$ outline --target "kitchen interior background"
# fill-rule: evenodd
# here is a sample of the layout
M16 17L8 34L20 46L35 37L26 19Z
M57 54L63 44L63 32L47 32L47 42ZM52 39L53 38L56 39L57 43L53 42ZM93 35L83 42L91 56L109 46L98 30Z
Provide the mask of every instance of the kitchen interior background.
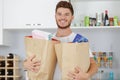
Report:
M113 30L115 29L106 29L108 30L104 29L84 29L76 30L78 29L73 29L74 32L79 33L85 36L89 39L90 45L91 50L97 52L101 51L102 52L113 52L113 65L112 69L108 68L100 68L105 71L104 72L107 76L106 71L108 74L109 70L110 70L114 72L114 76L116 79L117 80L118 77L119 79L120 71L119 73L120 69L120 61L119 63L120 57L119 59L120 53L119 55L120 50L119 47L120 47L119 43L120 39L120 37L117 36L120 34L120 33L119 29ZM21 61L24 60L26 53L25 54L24 41L24 37L27 35L31 35L31 31L33 30L5 30L5 33L9 33L9 37L7 37L11 43L11 45L9 46L1 46L0 49L0 55L6 55L11 52L18 55L19 56L20 56ZM55 29L47 30L46 28L44 31L55 32ZM23 67L22 69L22 64L20 64L21 68L21 74L24 74ZM21 80L24 78L24 75L22 75L23 77Z
M111 71L113 71L114 75L114 80L120 80L120 61L119 55L120 57L120 42L119 44L120 38L119 36L120 32L120 28L78 28L73 28L73 31L77 33L79 33L83 35L88 38L90 43L90 47L93 52L113 52L113 64L112 68L101 68L99 69L105 71L99 75L100 74L96 75L95 76L93 79L97 80L96 79L96 77L102 77L101 78L101 80L106 79L104 80L108 79L110 70ZM110 2L106 1L93 1L95 0L89 1L84 1L74 0L76 1L72 1L72 5L73 4L75 9L79 9L78 8L77 6L82 7L81 10L74 10L79 12L75 12L75 17L76 15L74 22L73 20L73 24L75 23L79 24L81 20L79 19L84 19L84 16L91 14L91 16L95 16L96 11L102 13L100 12L104 12L106 8L108 10L109 16L113 16L116 15L120 18L119 11L118 13L118 8L115 7L119 7L120 1L119 2L111 1ZM24 37L27 35L31 35L31 31L34 29L4 29L4 36L3 36L6 41L7 39L10 44L9 46L0 46L0 55L2 55L6 56L9 52L16 54L21 57L20 58L21 62L20 63L21 73L22 77L21 80L24 80L24 71L21 64L22 60L24 60L24 59L26 55L24 45ZM39 29L42 30L53 33L54 31L55 33L56 29ZM98 4L106 4L106 3L111 5L100 6L104 8L100 9L98 8ZM90 6L92 7L87 7ZM111 6L112 4L112 8ZM94 7L95 6L97 7ZM87 14L84 14L85 13Z

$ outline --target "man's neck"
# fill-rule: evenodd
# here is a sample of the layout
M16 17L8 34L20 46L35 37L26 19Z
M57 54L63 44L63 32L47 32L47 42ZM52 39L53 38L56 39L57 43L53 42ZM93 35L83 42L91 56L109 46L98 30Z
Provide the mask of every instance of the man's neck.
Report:
M64 37L69 35L73 32L72 31L70 28L62 29L58 28L57 31L56 36L59 37Z

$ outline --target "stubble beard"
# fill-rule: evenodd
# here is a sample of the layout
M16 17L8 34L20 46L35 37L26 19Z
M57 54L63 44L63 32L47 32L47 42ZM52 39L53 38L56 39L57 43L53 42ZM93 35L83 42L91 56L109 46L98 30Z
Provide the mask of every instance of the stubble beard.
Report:
M57 24L58 28L62 29L66 29L70 27L71 23L70 22L67 26L61 27L58 23L57 21Z
M64 27L62 27L58 24L57 23L58 28L62 29L66 29L70 27L70 24Z

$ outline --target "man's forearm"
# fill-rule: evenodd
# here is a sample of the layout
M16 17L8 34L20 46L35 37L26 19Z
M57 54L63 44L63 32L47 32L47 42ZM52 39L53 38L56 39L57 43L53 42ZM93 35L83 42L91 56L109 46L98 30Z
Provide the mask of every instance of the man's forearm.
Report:
M88 72L87 72L91 78L98 70L98 68L96 63L93 58L90 58L90 66Z

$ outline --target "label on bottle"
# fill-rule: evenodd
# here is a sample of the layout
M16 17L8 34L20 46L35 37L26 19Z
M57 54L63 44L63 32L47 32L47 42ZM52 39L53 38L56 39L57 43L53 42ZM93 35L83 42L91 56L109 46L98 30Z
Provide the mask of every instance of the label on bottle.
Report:
M105 26L109 26L109 20L106 20L105 25Z

